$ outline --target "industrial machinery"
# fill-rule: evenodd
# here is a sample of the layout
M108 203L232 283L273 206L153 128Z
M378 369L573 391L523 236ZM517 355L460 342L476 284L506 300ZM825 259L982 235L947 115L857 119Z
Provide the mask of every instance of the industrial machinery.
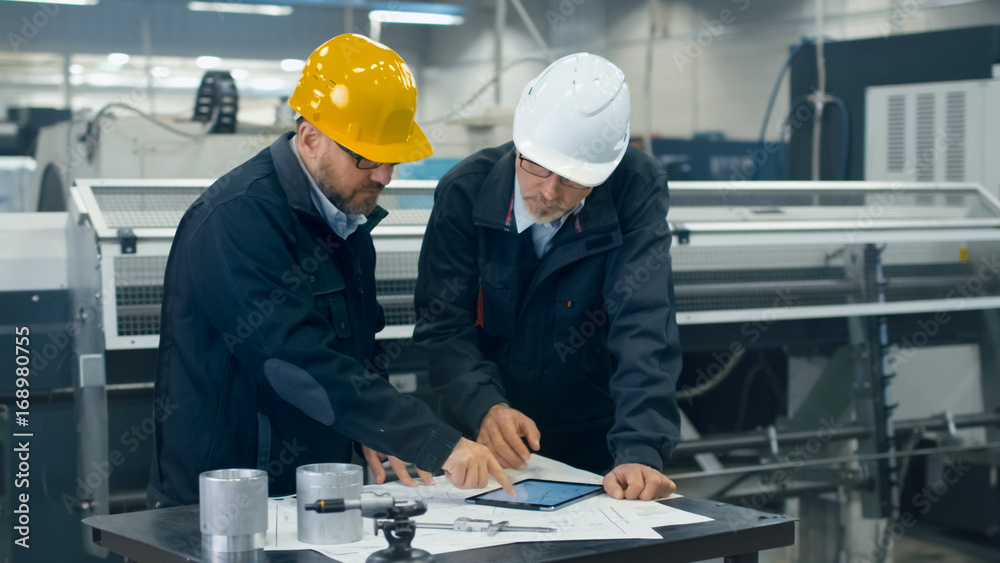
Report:
M1000 78L987 80L949 81L867 87L865 101L865 178L882 181L959 182L971 181L983 185L992 196L1000 195L1000 163L991 151L1000 140ZM969 477L951 487L951 491L928 515L927 520L945 526L992 537L1000 543L1000 510L968 509L979 506L997 506L1000 498L982 499L983 491L990 490L990 476L996 472L996 464L973 463ZM904 485L904 498L919 498L923 488L941 480L943 461L931 458L926 465L919 463L914 466L924 475ZM928 387L937 379L935 371L945 366L932 364L915 376ZM952 406L975 403L976 399L971 393L956 397L954 393L948 393L952 398ZM970 352L956 347L954 361L960 361L960 354ZM912 405L916 396L902 403Z
M960 81L870 87L866 90L865 155L865 178L871 180L938 182L973 182L981 184L994 196L1000 197L1000 163L992 151L1000 142L1000 78L988 80Z
M899 491L915 436L935 441L923 449L944 462L956 452L989 460L999 439L1000 371L994 343L1000 336L1000 201L975 184L876 182L672 182L670 217L678 317L686 357L678 397L686 416L683 441L670 470L689 494L774 506L789 497L799 498L790 510L819 524L806 526L796 549L824 556L880 541L878 523L900 516ZM4 240L46 240L46 261L34 264L16 246L0 245L6 271L34 272L46 278L56 301L34 290L34 280L10 276L0 296L21 307L9 318L44 329L49 323L68 339L63 359L49 357L48 385L32 390L65 418L74 404L81 424L79 436L49 436L77 455L77 469L46 459L45 487L60 509L76 517L142 505L151 446L143 424L171 405L152 406L152 382L165 263L176 225L187 207L212 184L212 180L79 179L70 194L69 213L21 215L19 221L0 220ZM379 334L378 361L398 388L430 400L423 359L409 339L417 316L412 299L422 234L431 210L434 181L398 180L379 199L391 213L373 232L378 258L375 282L389 325ZM114 473L85 488L76 488L117 453ZM624 284L644 284L649 273L638 269ZM754 393L767 390L774 412ZM3 402L9 406L13 389L3 387ZM50 304L44 318L38 304ZM928 381L938 385L929 397Z
M35 168L35 161L29 157L17 156L0 157L0 213L20 212L24 210L23 194L27 191L26 187L30 184Z
M1000 59L1000 26L994 25L906 34L892 17L878 23L878 36L861 39L825 42L823 50L825 65L825 91L843 101L843 113L830 109L825 110L822 125L819 179L879 180L866 175L869 151L864 141L865 124L872 114L865 107L867 90L871 87L949 81L989 80L996 77L995 66ZM816 43L804 43L800 48L794 48L788 62L790 69L789 96L793 112L799 108L806 118L791 128L789 179L807 179L812 177L813 121L815 107L810 100L819 83ZM982 122L987 116L970 112L970 116Z
M28 211L64 211L68 209L69 188L77 178L125 178L140 179L163 178L217 178L271 144L277 135L292 128L292 124L271 127L238 125L232 134L213 134L213 124L186 120L169 120L125 112L117 104L101 110L91 118L68 121L42 128L39 132L35 157L37 164L32 183L24 197L24 209Z
M663 167L672 181L719 181L738 182L767 180L771 181L786 180L788 165L788 143L769 143L725 140L721 135L711 136L697 136L693 139L652 139L652 154Z
M88 119L81 118L44 127L39 130L35 159L27 173L31 180L8 184L10 193L0 192L0 211L67 211L70 188L77 178L128 179L194 179L217 178L270 145L279 134L294 128L294 124L268 126L236 125L231 134L215 134L214 125L199 122L131 114L114 105ZM397 166L396 177L400 179L417 179L438 178L461 159L453 158L430 158ZM9 158L7 168L13 168L29 158ZM5 200L14 206L5 209ZM120 113L110 113L117 107Z

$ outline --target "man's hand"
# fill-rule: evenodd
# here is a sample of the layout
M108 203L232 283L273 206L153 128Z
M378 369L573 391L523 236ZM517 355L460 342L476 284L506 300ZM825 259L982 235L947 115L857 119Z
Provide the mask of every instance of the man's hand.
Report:
M386 455L376 451L366 446L363 446L363 453L366 460L374 473L377 483L381 484L385 482L386 474L383 464L384 461L388 460L398 479L405 485L409 487L414 487L418 486L418 482L410 476L403 461L395 457ZM423 483L427 485L434 485L436 484L431 474L417 468L418 475Z
M477 440L481 444L485 445L496 457L502 467L506 469L526 469L530 453L521 438L526 438L532 450L537 451L540 447L540 433L533 421L521 412L503 404L499 404L492 407L482 420Z
M650 500L668 496L676 490L676 486L674 482L658 471L646 465L631 463L619 465L604 477L603 483L605 491L615 499L630 499Z
M449 482L461 489L484 488L487 484L491 474L510 496L516 496L512 483L488 448L462 437L459 442L446 460L442 467Z

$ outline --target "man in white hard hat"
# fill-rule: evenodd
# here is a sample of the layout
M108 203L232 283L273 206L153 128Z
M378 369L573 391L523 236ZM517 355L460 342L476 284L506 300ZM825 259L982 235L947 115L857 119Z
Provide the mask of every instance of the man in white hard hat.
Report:
M415 299L418 316L414 340L428 352L431 383L442 396L444 409L466 433L491 449L505 468L525 468L532 450L574 466L605 474L604 487L612 497L649 500L673 493L676 485L661 472L679 440L679 416L674 393L682 359L673 302L666 174L652 158L629 144L629 87L621 70L602 57L580 52L557 60L526 86L514 114L513 142L471 155L446 174L437 187L434 207L424 236Z

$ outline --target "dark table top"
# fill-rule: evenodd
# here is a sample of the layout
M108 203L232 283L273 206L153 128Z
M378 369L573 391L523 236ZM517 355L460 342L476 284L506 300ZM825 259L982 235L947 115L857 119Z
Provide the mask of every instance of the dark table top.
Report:
M664 562L688 562L750 553L790 545L794 542L794 519L788 517L712 501L687 497L661 501L666 505L714 519L710 522L656 528L663 538L659 540L636 539L632 540L549 541L511 544L436 555L434 560L445 563L505 563L511 561L532 561L629 562L655 559ZM93 528L94 541L108 549L140 563L152 562L219 561L218 557L202 556L199 526L199 506L189 506L86 518L82 521ZM325 556L310 550L257 552L224 561L286 562L305 563L332 561Z

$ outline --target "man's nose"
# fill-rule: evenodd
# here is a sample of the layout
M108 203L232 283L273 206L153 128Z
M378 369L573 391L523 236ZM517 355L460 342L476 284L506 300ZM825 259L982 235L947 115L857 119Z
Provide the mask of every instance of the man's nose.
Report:
M372 170L371 177L372 180L386 186L391 180L393 168L394 165L388 164L383 164Z
M559 176L553 173L548 177L543 179L540 185L540 193L548 200L554 200L558 197L559 191Z

